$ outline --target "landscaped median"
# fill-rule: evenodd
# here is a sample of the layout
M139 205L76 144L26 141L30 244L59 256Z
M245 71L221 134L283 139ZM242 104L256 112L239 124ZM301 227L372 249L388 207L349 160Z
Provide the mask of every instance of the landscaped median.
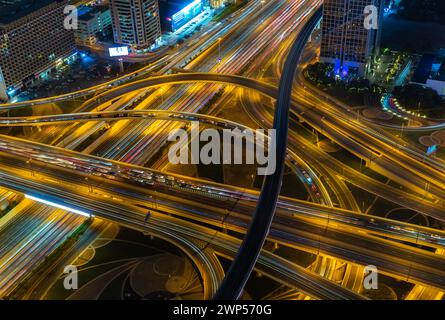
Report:
M69 235L54 251L50 254L24 279L17 286L9 295L4 297L5 300L18 300L22 298L28 291L37 280L44 274L50 270L53 265L67 252L76 244L81 236L86 232L93 222L93 218L88 218Z

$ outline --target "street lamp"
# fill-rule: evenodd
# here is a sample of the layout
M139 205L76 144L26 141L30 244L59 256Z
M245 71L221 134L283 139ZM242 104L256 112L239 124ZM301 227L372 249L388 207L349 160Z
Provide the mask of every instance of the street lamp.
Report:
M123 58L119 58L118 61L119 61L120 71L122 73L124 73L124 71Z

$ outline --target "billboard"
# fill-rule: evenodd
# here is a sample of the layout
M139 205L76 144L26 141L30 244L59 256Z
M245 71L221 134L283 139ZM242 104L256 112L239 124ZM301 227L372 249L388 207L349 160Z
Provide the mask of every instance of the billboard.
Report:
M201 0L195 0L176 13L172 15L171 19L172 27L172 31L175 31L183 26L188 22L198 15L202 10L203 9L202 2Z
M110 57L125 56L126 56L129 54L128 47L126 46L121 46L123 47L119 47L109 48L109 51Z

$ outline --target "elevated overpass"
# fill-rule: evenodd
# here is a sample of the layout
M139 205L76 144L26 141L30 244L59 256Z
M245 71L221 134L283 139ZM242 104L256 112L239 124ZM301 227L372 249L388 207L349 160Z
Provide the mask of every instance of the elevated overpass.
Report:
M50 196L53 202L61 201L71 207L92 212L101 212L102 205L92 205L98 196L100 202L108 202L117 208L126 203L167 214L176 215L183 211L184 217L243 233L251 218L251 214L257 201L255 195L250 195L247 191L216 184L199 184L198 180L172 175L173 180L164 174L148 169L98 158L39 144L34 146L45 157L39 160L34 153L31 163L21 156L26 152L31 153L31 146L28 142L23 149L12 151L22 146L18 139L13 139L15 143L9 144L10 152L5 154L4 143L2 149L1 166L2 178L0 182L3 186L44 198ZM374 263L383 272L417 283L440 286L444 278L442 266L445 262L444 257L400 244L397 234L399 229L403 239L408 239L403 234L417 234L410 242L420 243L420 231L430 229L397 222L391 227L392 220L385 219L377 221L368 216L370 226L382 223L380 234L395 238L395 242L366 234L367 226L360 232L354 229L336 227L346 216L334 215L334 211L326 217L328 223L311 219L295 219L302 216L310 217L317 209L298 211L299 203L285 205L280 201L276 219L270 234L271 240L312 252L325 254L342 260L365 264ZM137 180L144 176L152 175L153 185L140 184L132 178L133 170L140 171ZM76 169L67 167L67 162L76 153ZM65 187L69 187L65 196L58 196ZM101 190L101 197L88 189ZM20 176L19 168L28 173L24 176ZM157 174L162 174L163 178L159 183ZM214 206L205 206L211 200ZM444 237L443 232L438 231L439 236ZM55 155L50 150L58 149ZM231 212L223 208L234 208ZM430 234L433 240L437 235ZM39 175L46 177L43 181ZM58 158L61 164L55 163ZM127 199L122 202L117 199Z

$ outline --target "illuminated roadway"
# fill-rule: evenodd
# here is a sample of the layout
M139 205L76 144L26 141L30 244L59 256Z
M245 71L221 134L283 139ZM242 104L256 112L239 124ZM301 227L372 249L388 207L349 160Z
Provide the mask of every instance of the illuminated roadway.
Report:
M164 72L171 72L171 69L178 65L185 66L186 61L199 54L205 49L207 50L213 46L218 38L228 38L232 35L234 31L247 24L252 16L254 17L268 7L270 3L263 5L257 2L249 2L245 7L235 13L237 18L225 24L218 22L201 34L199 34L199 39L190 38L190 43L187 43L178 50L174 52L159 58L158 60L140 69L104 83L77 91L46 98L37 99L28 101L0 104L0 110L4 110L34 106L69 100L86 96L97 93L138 77L157 71L157 69L162 68Z
M239 129L241 132L252 129L234 122L206 115L168 111L155 110L127 111L72 114L68 114L10 119L6 121L0 118L0 125L27 126L44 125L48 125L55 122L59 123L89 121L104 121L128 119L147 118L156 118L157 120L180 121L197 121L223 129ZM364 230L372 233L374 230L378 231L380 222L386 219L367 215L361 215L355 212L333 207L329 208L309 202L302 202L294 199L290 204L288 199L288 203L284 202L283 206L295 207L301 210L300 214L309 214L309 217L314 216L327 218L330 214L330 218L335 220L335 214L339 214L339 219L347 223L351 226L357 225L366 226ZM434 246L436 243L440 245L445 245L445 237L439 237L440 230L438 230L434 239L428 236L428 232L422 234L421 238L419 239L408 232L405 233L405 238L400 239L406 241L412 240L420 241L420 243ZM385 232L389 229L397 230L402 226L407 226L403 222L399 222L392 220L387 220L393 223L389 226L384 226ZM246 192L252 195L256 193L252 190L242 189ZM289 151L289 159L295 157L291 151ZM36 146L32 144L29 144L25 150ZM298 207L294 204L299 202L304 203ZM357 221L359 217L366 220ZM379 235L388 236L386 232ZM30 160L35 157L29 154ZM2 139L6 139L3 135ZM38 155L36 159L39 160Z
M56 99L55 101L57 101ZM33 101L32 103L34 103ZM244 10L244 9L243 8L243 10Z
M163 58L152 64L133 73L99 86L93 88L89 88L74 94L69 94L31 102L31 105L59 101L97 92L110 86L116 85L123 81L130 79L137 75L141 75L152 71L163 65L169 61L171 66L177 63L182 63L185 59L189 59L187 55L192 55L206 47L212 41L214 41L219 34L224 33L228 36L232 33L233 26L237 27L242 25L248 24L248 19L243 19L227 24L218 23L212 30L207 30L198 41L193 41L197 43L192 46L188 44L180 49L180 54L173 53L167 59ZM51 220L47 218L46 225L48 227L47 238L45 242L35 242L35 235L42 233L38 226L34 224L34 230L31 228L27 229L33 232L28 237L27 247L22 247L31 252L50 252L57 244L59 240L63 240L65 233L56 230L57 225L51 225ZM33 204L35 205L19 206L20 212L14 213L15 217L20 214L21 220L29 223L44 218L45 212L50 218L56 211L47 206ZM39 259L31 259L32 256L24 252L23 249L15 249L9 252L17 257L23 256L33 263L22 264L15 258L8 261L8 268L14 271L8 274L9 277L14 273L18 274L17 270L22 270L19 274L24 274L27 270L31 270L33 265L39 262ZM79 145L84 139L97 130L101 126L90 127L87 132L84 130L88 124L81 130L76 130L75 135L65 138L60 145L73 148ZM257 10L259 3L252 3L241 10L243 16L254 17L262 10ZM41 135L41 140L48 140L51 136L57 138L57 132L52 128L47 135ZM9 105L11 107L28 106L28 102ZM15 218L11 221L18 225L25 227L20 220ZM69 232L70 228L75 229L76 225L65 225L66 232ZM4 235L8 238L20 235L17 233L14 235ZM37 210L37 206L42 214L36 217ZM65 216L72 218L68 213L64 212ZM115 103L115 108L120 108L119 104ZM168 69L169 65L165 65L164 69ZM38 250L34 247L38 243ZM1 231L10 232L5 229Z
M415 282L434 284L441 287L440 283L445 279L441 274L444 269L441 269L441 264L445 262L443 257L425 252L425 251L413 248L378 238L367 236L365 232L362 233L355 230L345 233L348 228L335 230L336 223L329 224L328 230L326 223L319 225L315 223L309 223L304 224L302 219L297 223L293 223L290 214L280 216L279 220L284 219L281 227L277 229L277 233L272 232L270 236L292 246L302 246L306 249L311 248L312 253L314 248L329 255L340 257L348 261L355 261L361 264L366 264L372 261L383 270L388 270L389 274L398 274L402 278L406 277ZM215 209L204 206L205 210L202 212L197 211L197 208L202 207L204 203L208 203L209 200L199 200L192 203L192 207L186 210L188 217L192 217L197 214L204 214L204 218L207 223L213 219L216 219L214 223L221 224L221 220L227 225L232 218L232 214L236 217L235 213L230 214L227 218L223 217L228 214L224 210L216 208L225 205L234 206L225 197L220 204L218 200L218 195L212 194L205 190L203 185L199 185L192 178L189 187L183 187L175 188L175 196L169 195L172 189L172 185L168 183L155 183L154 187L155 193L155 197L160 198L164 188L166 192L165 197L174 204L171 214L185 209L184 204L187 200L196 197L210 197L215 203ZM95 163L90 161L97 158L70 152L48 146L38 145L39 149L44 148L43 156L51 157L46 161L51 161L52 153L50 150L56 150L65 154L66 156L75 154L76 161L83 159L90 159L88 166L93 166ZM39 163L46 159L32 161L31 171L48 174L50 176L55 174L57 167L51 165L50 172L46 172L45 166L49 166L48 162L43 166ZM57 176L45 181L44 186L40 183L34 187L35 192L41 192L38 190L45 190L45 185L52 182L62 179L68 184L67 180L68 176L67 172L74 170L63 168L63 173L58 173L59 179ZM250 200L246 201L242 200L236 200L236 207L237 213L242 213L241 209L246 205L249 207L248 212L252 212L256 200ZM413 233L417 226L397 222L395 223L404 226ZM106 179L98 181L98 186L94 185L93 189L100 188L104 185ZM249 220L248 216L241 220L241 228L247 225ZM122 172L124 168L133 166L127 164L119 163L118 166ZM11 147L15 148L19 147L18 139L7 138L15 142ZM27 149L38 144L23 141ZM118 191L116 188L111 188L103 194L111 194ZM11 177L4 177L2 184L8 183L6 182L15 180ZM8 184L8 187L17 188L19 184L16 180L13 184ZM87 184L84 179L78 177L76 182L82 184ZM22 159L23 165L29 173L30 169L28 164ZM2 163L7 163L7 154L3 153ZM15 157L11 164L17 166L19 158ZM88 205L86 198L81 202L81 206ZM74 174L76 176L82 175L77 168ZM112 201L112 197L107 197L101 201ZM334 247L329 237L333 239L337 238ZM208 190L221 190L222 186L219 185L217 189L213 188ZM65 201L71 201L74 195L72 194ZM93 179L96 179L95 175L90 176L90 184ZM140 170L151 171L144 168L134 167ZM235 198L232 190L229 198ZM145 196L142 203L146 202L149 199ZM396 231L391 230L387 235L389 236ZM428 265L428 269L423 269L424 264ZM114 198L122 197L122 194L114 196ZM2 167L3 171L7 173L6 167ZM185 191L184 197L178 196ZM397 259L392 258L392 255L397 255ZM430 274L431 270L437 270L432 274ZM188 181L183 177L179 180ZM100 160L108 163L110 160ZM160 200L154 200L158 205ZM181 206L177 206L176 203L181 203ZM245 198L247 193L242 193ZM336 220L331 215L332 221ZM129 196L125 192L123 196ZM218 215L224 219L218 219ZM196 189L198 185L201 190ZM60 190L60 183L57 183ZM428 230L427 227L421 230ZM2 137L2 141L7 139ZM19 154L24 154L22 150ZM82 188L88 190L86 186ZM74 208L79 207L74 204ZM403 228L397 228L393 230L402 229ZM284 231L286 236L282 236ZM91 195L87 193L86 196ZM123 203L119 202L118 205Z
M442 207L432 203L413 194L394 188L362 174L339 162L332 158L322 164L335 168L338 175L343 175L346 180L376 195L435 218L441 220L445 220L445 212ZM196 82L198 81L207 82L222 82L254 89L268 96L273 97L277 97L277 89L273 86L259 81L237 76L229 75L198 73L187 73L180 74L161 76L139 81L111 90L98 96L105 100L109 100L128 92L146 87L157 86L164 84ZM297 135L290 132L290 139L303 139ZM421 195L425 194L424 189L415 188ZM299 142L307 148L312 148L305 142ZM89 108L97 103L91 100ZM425 185L424 179L417 185ZM310 110L306 109L305 115L309 114ZM2 122L8 124L6 117ZM394 165L388 164L390 167L395 169ZM397 174L397 177L402 177L402 174ZM408 187L413 185L409 182ZM338 136L343 139L345 136ZM299 113L298 117L303 116ZM314 124L315 128L318 125ZM327 156L319 155L323 157Z
M2 176L7 184L12 183L17 187L27 185L21 190L27 194L35 196L46 194L42 197L48 201L57 198L60 205L68 205L72 208L83 208L80 210L89 210L102 217L137 230L142 230L146 232L164 235L169 232L178 237L186 236L198 240L209 242L209 246L214 247L219 253L232 258L238 249L239 240L224 234L168 215L174 215L177 211L173 210L167 214L156 214L163 209L162 201L155 199L149 220L145 221L146 209L139 205L146 206L148 200L153 201L153 196L144 192L143 198L135 201L129 201L132 197L124 198L126 194L113 194L114 185L110 190L103 189L99 186L93 185L96 178L92 175L87 183L82 175L75 185L70 182L71 177L65 169L61 177L59 172L56 176L52 175L58 171L52 170L51 175L46 175L43 168L39 170L37 160L31 170L26 162L21 164L16 163L15 172L19 174L18 178L7 177L8 167L2 165ZM358 299L360 296L310 272L270 253L265 252L258 265L259 271L281 282L302 290L310 296L321 299ZM154 193L160 195L159 188ZM66 179L62 185L60 179ZM91 185L94 192L90 191ZM63 199L63 204L59 201Z
M293 45L285 66L284 74L280 81L279 92L275 109L274 119L272 128L276 130L276 136L277 142L275 148L276 167L273 173L265 177L255 210L243 241L240 247L235 260L230 267L224 280L215 295L215 299L238 299L248 280L258 258L265 241L269 233L273 218L275 213L283 179L287 146L292 85L295 74L294 66L297 64L304 46L312 31L322 14L321 6L310 18L308 22L304 25L303 30Z

